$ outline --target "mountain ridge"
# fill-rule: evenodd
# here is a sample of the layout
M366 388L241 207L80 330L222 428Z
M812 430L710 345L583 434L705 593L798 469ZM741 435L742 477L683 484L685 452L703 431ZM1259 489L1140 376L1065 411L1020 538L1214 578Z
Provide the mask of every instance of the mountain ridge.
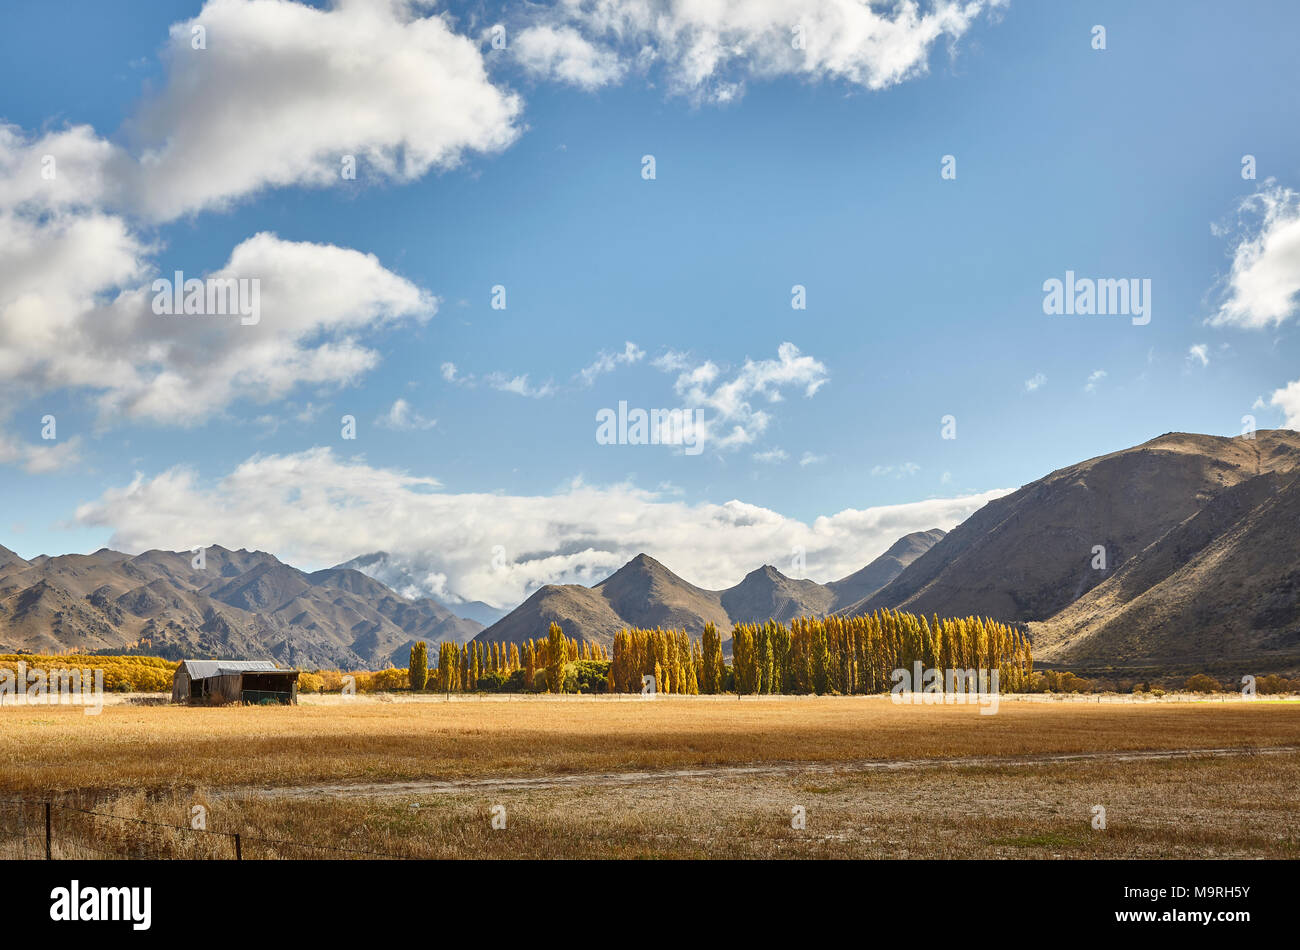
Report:
M234 551L215 545L204 549L204 567L194 568L190 553L150 550L134 556L104 548L90 555L41 556L27 561L0 547L0 651L45 653L122 651L142 647L173 659L181 656L272 657L286 663L357 669L405 662L410 645L420 639L468 642L484 625L456 616L432 598L407 599L360 572L339 567L307 574L264 552Z
M536 591L513 611L478 635L476 639L518 643L543 636L552 622L559 623L567 634L610 646L616 632L626 627L676 626L698 635L707 623L714 623L724 641L729 640L733 623L776 621L787 622L797 616L823 615L876 580L886 582L945 534L940 528L907 534L865 567L826 586L810 580L789 578L772 565L759 566L731 588L715 591L693 586L646 553L638 554L604 580L590 587L579 585L547 585Z

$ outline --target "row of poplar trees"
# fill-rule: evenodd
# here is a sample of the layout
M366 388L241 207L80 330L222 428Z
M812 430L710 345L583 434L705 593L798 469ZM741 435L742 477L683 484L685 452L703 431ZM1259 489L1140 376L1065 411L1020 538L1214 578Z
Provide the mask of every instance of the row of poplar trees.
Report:
M733 652L730 682L723 662L720 637L711 623L699 641L692 641L683 631L628 629L615 636L609 678L612 692L641 692L644 676L653 675L657 693L721 693L728 687L740 694L860 694L889 692L894 682L891 673L898 668L912 672L917 661L926 669L998 669L1000 689L1011 692L1027 689L1033 669L1029 640L1013 626L977 617L943 620L895 611L879 611L862 617L799 618L786 625L772 620L762 624L736 624L732 631Z
M444 692L471 692L479 688L479 680L490 673L506 677L518 670L523 670L523 688L533 690L537 669L547 670L547 688L557 692L554 684L563 683L563 665L580 660L608 661L608 653L602 645L566 637L558 625L552 624L545 640L530 639L521 645L502 642L472 642L462 645L445 642L440 645L437 667L429 668L427 644L421 640L411 648L408 678L411 689L418 691L428 689Z

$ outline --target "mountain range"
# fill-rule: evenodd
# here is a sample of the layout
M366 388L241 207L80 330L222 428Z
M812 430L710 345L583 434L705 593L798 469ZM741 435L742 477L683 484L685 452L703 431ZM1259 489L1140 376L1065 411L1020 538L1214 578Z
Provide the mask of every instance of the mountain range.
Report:
M150 652L167 656L273 657L297 665L354 668L404 662L412 641L519 641L543 636L554 621L569 635L608 645L622 627L681 627L698 634L711 621L726 639L733 623L897 609L938 616L979 615L1021 624L1033 641L1036 662L1079 670L1246 670L1259 673L1300 671L1300 432L1262 429L1249 439L1175 433L1057 470L983 506L957 528L911 533L859 571L827 584L789 577L766 564L723 591L696 587L644 553L596 585L544 585L506 615L486 604L456 605L484 620L462 618L432 598L402 596L376 575L408 594L418 590L417 579L382 551L309 575L260 552L207 548L205 570L193 569L190 554L149 551L134 557L114 551L27 560L0 546L0 650Z
M946 616L983 615L1027 624L1037 661L1084 670L1258 668L1266 672L1296 669L1300 662L1300 432L1262 429L1252 439L1169 433L1138 446L1063 468L985 505L881 589L850 609L851 614L886 608Z
M767 565L726 591L696 588L644 554L593 588L572 585L543 587L513 612L480 634L479 639L518 641L558 621L566 630L605 643L621 626L682 626L695 632L711 620L724 632L732 622L831 614L860 615L887 608L943 617L977 615L1022 624L1033 641L1036 660L1048 665L1093 671L1240 670L1289 673L1300 669L1300 432L1262 429L1249 439L1170 432L1146 443L1065 467L987 504L950 532L925 532L902 539L888 553L854 575L826 585L786 577Z
M483 629L480 623L456 616L432 598L407 599L360 571L342 566L306 574L267 553L205 547L203 567L193 567L193 554L151 550L134 557L105 548L89 555L41 556L28 561L0 546L0 651L146 653L168 657L272 658L299 666L354 669L386 665L390 659L404 663L415 640L467 642Z
M732 588L714 591L694 586L645 553L640 554L603 581L591 587L579 585L545 585L511 613L482 632L477 639L518 643L543 635L553 621L567 632L610 647L616 633L625 627L680 628L697 635L711 622L726 641L735 623L775 620L786 622L798 616L823 616L863 600L898 576L900 572L945 535L939 528L907 535L861 570L825 585L810 580L789 578L769 564L751 572Z

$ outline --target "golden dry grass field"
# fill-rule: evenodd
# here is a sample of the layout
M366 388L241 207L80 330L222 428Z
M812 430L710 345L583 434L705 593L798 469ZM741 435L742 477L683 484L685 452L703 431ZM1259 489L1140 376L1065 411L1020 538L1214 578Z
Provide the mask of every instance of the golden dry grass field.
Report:
M242 834L245 857L345 857L341 848L417 857L1296 857L1300 852L1300 707L1295 701L1126 703L1002 701L997 715L980 715L976 706L894 706L887 697L659 698L653 701L580 697L383 701L367 698L283 707L206 708L110 705L94 717L73 706L0 708L0 798L52 799L70 807L56 827L108 854L230 857L226 840L74 813L72 807L186 826L195 803L206 807L208 830ZM1092 828L1093 805L1106 807L1107 828ZM504 806L505 828L492 828L492 806ZM806 828L790 827L794 807L805 809Z

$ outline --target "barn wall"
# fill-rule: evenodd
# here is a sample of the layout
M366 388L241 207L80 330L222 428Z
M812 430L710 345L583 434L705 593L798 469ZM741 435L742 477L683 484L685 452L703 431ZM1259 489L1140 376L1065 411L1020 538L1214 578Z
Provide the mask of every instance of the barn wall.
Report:
M242 699L242 674L236 673L211 678L210 694L213 703L240 703Z
M173 679L172 702L184 702L189 699L190 691L190 683L188 675L183 665L176 670Z

